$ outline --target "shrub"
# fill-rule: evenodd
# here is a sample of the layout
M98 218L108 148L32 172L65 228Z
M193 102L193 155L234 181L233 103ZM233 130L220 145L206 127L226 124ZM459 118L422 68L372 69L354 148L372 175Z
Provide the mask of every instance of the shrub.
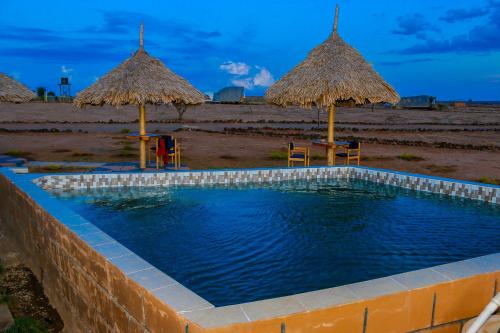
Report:
M91 153L76 151L74 152L73 152L71 156L74 157L88 157L94 155Z
M124 144L122 149L124 150L122 151L129 151L133 150L133 147L129 144L131 143L127 143L125 144Z
M131 130L127 128L122 128L124 129L121 129L120 133L123 134L128 134L132 131Z
M7 152L6 151L6 155L8 155L14 157L26 157L32 155L32 154L33 153L24 151L16 150L11 150Z
M491 178L487 177L481 177L479 180L479 182L486 184L499 185L500 185L500 179Z
M421 161L425 160L425 159L419 156L413 154L405 153L398 156L398 158L402 160L409 161Z
M288 154L287 152L279 151L272 151L269 158L272 160L287 160L288 158Z
M388 161L393 159L394 158L390 156L380 155L376 155L374 156L362 156L361 159L363 161Z
M436 165L433 164L426 166L430 171L438 173L449 173L454 172L458 169L454 166L442 165Z
M127 150L123 150L114 156L119 157L127 158L137 156L132 152Z
M238 158L234 156L229 154L224 154L226 155L220 155L219 158L227 160L234 160L238 159Z
M14 324L5 331L5 333L48 333L48 331L43 324L36 320L32 318L26 317L23 317L15 319Z
M311 159L311 160L315 161L319 160L323 160L327 158L324 155L320 154L312 154Z
M68 149L55 149L57 150L53 150L52 153L67 153L72 151Z
M47 165L42 168L46 171L58 171L62 169L62 166L61 165L57 165L53 164L55 165Z

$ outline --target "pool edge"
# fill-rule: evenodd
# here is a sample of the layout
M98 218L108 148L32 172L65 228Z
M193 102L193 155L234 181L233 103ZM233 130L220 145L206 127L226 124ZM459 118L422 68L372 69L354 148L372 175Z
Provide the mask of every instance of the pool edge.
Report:
M453 285L475 277L494 276L497 285L500 266L500 256L498 253L417 271L405 273L408 281L412 280L412 273L417 274L440 276L444 279L439 283L424 285L411 290L401 281L401 274L374 280L312 292L225 307L214 308L210 303L206 304L195 297L193 302L200 301L200 307L172 307L175 311L188 321L179 325L185 328L184 324L198 326L202 329L208 329L247 324L280 320L285 323L285 318L332 309L344 308L352 305L357 307L370 301L416 290L426 290L433 287ZM94 247L117 242L94 226L81 227L75 231L73 227L81 226L89 222L70 210L56 206L57 201L51 197L35 183L40 175L16 175L9 170L1 168L0 173L31 198L36 203L77 236L111 265L123 271L126 276L128 268L137 264L136 269L128 272L128 274L135 274L155 267L140 262L140 258L134 254L136 262L112 262L113 258L108 258ZM434 183L460 183L468 185L476 189L483 187L495 190L494 199L497 199L499 186L486 186L478 183L464 182L415 174L410 174L386 170L361 167L350 167L343 166L334 168L349 169L347 173L350 178L353 169L356 176L373 177L382 176L379 181L383 180L387 173L397 174L406 179L413 177L430 180ZM294 170L303 171L323 169L332 171L332 168L317 167L319 168L302 168L290 169L286 168L266 169L211 170L204 173L220 174L243 171L252 172L275 170ZM186 292L181 291L176 293L181 298L190 298L189 291L186 287ZM312 293L318 293L317 301L305 299ZM323 296L333 295L337 297L326 303ZM204 171L175 172L198 175ZM166 298L153 294L157 299L167 303ZM348 294L352 297L346 297L339 288ZM140 286L147 291L142 294L150 293L146 287ZM429 324L439 324L441 319ZM421 185L418 178L415 186ZM57 177L64 177L68 175L53 175ZM165 286L152 289L161 290ZM442 191L433 193L448 194ZM466 272L460 276L459 272ZM433 305L433 312L437 309ZM109 176L104 173L99 175ZM138 282L136 277L134 283ZM494 204L499 202L494 200Z

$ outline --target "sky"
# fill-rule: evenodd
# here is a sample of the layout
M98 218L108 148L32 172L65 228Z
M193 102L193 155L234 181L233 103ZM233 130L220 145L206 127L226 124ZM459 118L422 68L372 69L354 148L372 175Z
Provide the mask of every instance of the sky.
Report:
M245 87L246 95L262 95L268 87L305 58L310 50L325 40L331 33L336 2L332 0L270 0L234 1L212 0L71 1L0 0L0 71L21 81L34 90L39 85L58 92L57 84L62 75L70 78L73 94L86 87L130 56L138 47L139 24L143 21L145 28L145 49L203 92L214 92L225 86L236 85ZM337 0L340 7L339 33L349 44L358 49L382 76L403 96L426 94L436 96L441 100L500 100L500 0Z

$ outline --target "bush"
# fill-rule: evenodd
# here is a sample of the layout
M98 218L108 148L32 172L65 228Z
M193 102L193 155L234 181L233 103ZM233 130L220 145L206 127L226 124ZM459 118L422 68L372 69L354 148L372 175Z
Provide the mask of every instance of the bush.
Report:
M28 317L16 318L13 325L4 332L6 333L48 333L48 331L43 324L36 320Z
M436 106L439 111L446 110L448 109L448 105L444 104L437 104L437 106Z
M131 130L127 128L122 128L124 129L121 129L120 133L123 134L128 134L132 131Z
M481 177L479 180L479 182L486 184L499 185L500 185L500 179L491 178L487 177Z
M133 146L132 148L131 144L127 143L128 144L124 144L122 149L124 150L122 151L129 151L133 150Z
M225 155L220 155L219 157L220 159L229 160L235 160L239 159L235 156L228 154L223 154Z
M413 154L405 153L398 156L398 158L402 160L409 161L421 161L425 160L425 159L419 156Z
M46 171L58 171L62 169L62 166L61 165L51 164L52 165L47 165L42 168Z
M72 157L89 157L94 155L91 153L84 152L78 151L76 151L71 154Z
M288 154L287 152L279 151L272 151L269 158L272 160L287 160L288 158Z
M24 157L28 156L32 154L31 152L22 151L18 150L11 150L7 152L6 151L6 155L8 155L14 157Z
M319 160L323 160L327 158L324 155L320 154L312 154L311 159L311 160L315 161Z

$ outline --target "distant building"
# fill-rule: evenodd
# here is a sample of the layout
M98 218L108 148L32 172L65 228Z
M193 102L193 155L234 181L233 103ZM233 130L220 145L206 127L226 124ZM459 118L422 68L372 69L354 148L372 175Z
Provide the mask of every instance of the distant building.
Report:
M424 95L420 95L422 96L405 97L401 98L400 102L398 104L399 107L404 108L427 109L432 109L436 108L436 97Z
M464 108L468 105L464 102L462 101L454 101L456 102L452 102L451 105L452 106L456 108Z
M231 86L233 87L226 87L222 89L215 93L214 94L213 98L213 102L222 103L239 103L243 102L244 98L244 89L245 88L241 87Z

